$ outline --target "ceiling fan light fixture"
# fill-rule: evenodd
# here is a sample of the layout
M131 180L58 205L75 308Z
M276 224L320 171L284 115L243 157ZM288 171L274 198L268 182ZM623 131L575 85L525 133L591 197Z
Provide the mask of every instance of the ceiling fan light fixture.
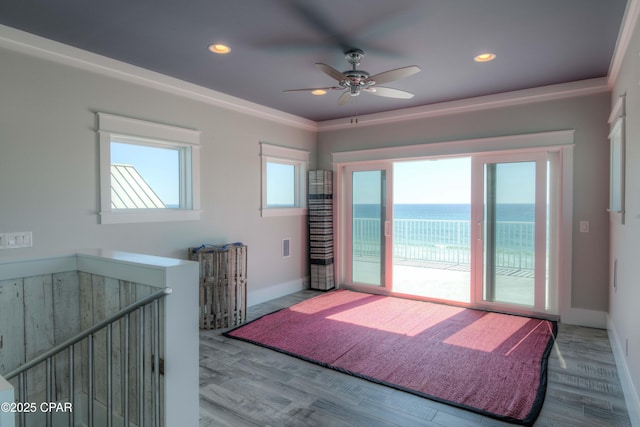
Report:
M493 60L496 58L496 54L487 52L488 53L483 53L478 55L474 57L474 61L477 62L488 62Z
M311 92L314 95L319 96L324 95L328 92L326 90L322 89L316 89Z
M212 44L208 46L208 50L212 52L212 53L221 54L226 54L230 53L231 49L229 46L222 44Z

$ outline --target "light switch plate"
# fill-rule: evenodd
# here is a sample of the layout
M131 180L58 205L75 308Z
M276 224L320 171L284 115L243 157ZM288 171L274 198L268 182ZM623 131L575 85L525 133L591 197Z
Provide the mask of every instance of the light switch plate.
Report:
M19 248L32 247L33 243L32 238L32 232L16 232L0 233L0 249L10 249Z

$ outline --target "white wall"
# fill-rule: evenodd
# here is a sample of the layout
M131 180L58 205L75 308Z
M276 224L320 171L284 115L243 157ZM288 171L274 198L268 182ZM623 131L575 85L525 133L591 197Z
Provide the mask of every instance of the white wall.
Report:
M248 245L248 292L250 301L256 302L275 297L285 289L301 285L307 274L305 217L285 217L261 218L259 214L260 194L259 142L264 141L311 151L312 168L315 162L316 135L314 131L240 113L143 85L76 68L11 49L0 48L0 199L0 232L33 231L33 248L0 250L0 258L26 258L73 253L84 248L104 248L185 259L188 247L209 243L243 242ZM199 221L109 225L100 225L96 213L99 207L98 143L95 112L104 112L201 130L201 205L204 213ZM280 258L281 239L291 238L291 258Z
M623 382L628 379L627 398L630 415L635 419L636 425L640 425L640 334L640 311L638 307L640 299L640 124L640 27L637 23L612 92L612 102L616 101L620 95L626 93L626 188L625 197L626 205L625 224L621 226L620 217L612 217L611 226L611 259L617 259L617 290L609 286L609 324L610 334L613 338L613 343L618 345L618 365L622 368ZM632 404L629 401L629 393L633 394Z
M318 156L319 168L331 168L331 153L360 149L440 142L561 130L575 129L573 211L573 279L571 285L571 304L573 308L582 309L594 318L588 321L604 328L608 301L608 217L606 212L608 201L608 129L607 122L610 106L610 95L605 92L585 96L456 114L449 114L388 124L364 126L355 125L345 129L320 132L318 140ZM590 222L590 233L578 233L577 226L582 219Z

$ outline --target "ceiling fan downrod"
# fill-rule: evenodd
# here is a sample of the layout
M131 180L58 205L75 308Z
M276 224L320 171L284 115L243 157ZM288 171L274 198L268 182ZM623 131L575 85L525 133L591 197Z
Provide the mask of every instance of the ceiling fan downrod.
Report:
M356 68L360 63L360 61L364 56L364 51L360 49L355 48L350 50L345 53L345 58L353 67L354 72Z

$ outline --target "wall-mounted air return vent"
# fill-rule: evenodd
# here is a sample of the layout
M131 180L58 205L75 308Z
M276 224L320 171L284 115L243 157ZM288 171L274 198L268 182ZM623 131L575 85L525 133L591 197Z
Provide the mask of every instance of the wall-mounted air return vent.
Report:
M288 238L286 238L282 240L282 258L287 258L291 256L290 249L290 239Z

